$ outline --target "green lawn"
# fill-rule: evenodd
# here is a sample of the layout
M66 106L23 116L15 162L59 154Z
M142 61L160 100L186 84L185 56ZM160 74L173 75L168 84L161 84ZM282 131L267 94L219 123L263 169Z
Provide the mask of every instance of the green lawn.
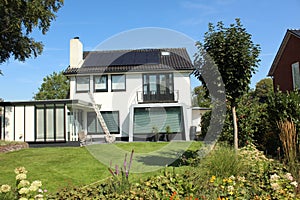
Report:
M104 179L110 175L107 168L110 162L114 165L122 166L125 154L128 153L128 161L131 149L135 150L132 168L132 177L138 179L152 174L170 164L183 152L188 149L192 150L200 148L201 142L160 142L156 143L152 142L134 142L132 143L100 144L87 146L86 148L74 147L29 148L14 152L4 153L0 154L0 184L9 184L14 185L15 181L14 169L20 166L24 166L28 171L28 178L30 181L37 180L41 180L44 187L51 192L55 192L60 188L72 186L83 186Z

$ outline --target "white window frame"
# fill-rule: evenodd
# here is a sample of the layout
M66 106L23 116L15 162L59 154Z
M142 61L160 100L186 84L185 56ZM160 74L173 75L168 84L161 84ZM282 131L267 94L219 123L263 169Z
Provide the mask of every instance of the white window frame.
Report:
M292 64L292 77L293 85L293 89L296 90L300 89L300 75L299 62L296 62Z

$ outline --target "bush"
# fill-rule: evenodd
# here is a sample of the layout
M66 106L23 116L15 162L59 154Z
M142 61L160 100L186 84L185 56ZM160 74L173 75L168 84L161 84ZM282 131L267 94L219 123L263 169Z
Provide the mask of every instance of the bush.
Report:
M236 167L234 162L230 161L233 157L232 153L224 147L216 149L214 153L217 156L210 156L204 159L202 164L197 168L194 169L193 175L191 178L193 182L201 183L194 195L198 197L203 197L203 199L216 199L221 198L236 199L300 199L296 194L296 190L299 184L294 179L291 174L287 172L283 165L271 159L266 158L263 153L257 150L254 145L249 145L237 151L236 157L239 162ZM220 164L219 159L220 159L228 163L222 166L212 166ZM234 170L229 169L230 164ZM203 170L209 172L203 174ZM221 156L228 158L216 157ZM207 166L207 162L211 164ZM206 168L202 168L203 164Z

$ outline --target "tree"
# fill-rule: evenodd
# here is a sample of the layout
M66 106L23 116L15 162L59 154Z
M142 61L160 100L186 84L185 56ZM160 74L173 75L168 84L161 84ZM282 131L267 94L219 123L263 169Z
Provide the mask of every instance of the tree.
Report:
M260 51L259 45L253 43L251 39L251 34L247 33L245 28L241 25L240 19L236 19L235 24L231 24L227 29L222 22L218 22L216 27L210 22L208 26L208 32L205 33L203 45L201 42L197 42L198 49L202 49L205 51L199 51L198 54L203 54L207 53L212 59L217 66L225 86L226 95L226 99L229 103L233 117L234 137L234 146L236 150L238 147L238 130L236 113L237 99L249 90L250 79L258 66L259 60L258 58ZM195 75L199 80L204 81L200 74L196 72ZM195 67L201 68L201 66L197 66Z
M36 0L32 1L24 0L2 0L0 3L0 63L6 62L12 55L16 60L22 61L26 61L24 60L31 57L36 57L42 53L43 47L42 42L36 41L30 35L35 28L38 28L44 35L48 31L51 23L56 18L55 14L63 4L64 0Z
M57 99L63 99L67 98L69 91L69 81L65 75L64 76L63 72L58 72L60 73L53 72L53 74L46 76L43 80L43 82L41 86L38 90L39 90L34 96L33 98L36 100L40 100Z
M208 98L208 94L207 91L205 87L201 85L202 86L198 86L193 89L193 106L206 107L210 107L211 101L209 97Z
M255 92L254 90L254 95L259 98L260 102L266 102L269 94L271 92L273 92L273 80L270 78L265 78L256 83Z

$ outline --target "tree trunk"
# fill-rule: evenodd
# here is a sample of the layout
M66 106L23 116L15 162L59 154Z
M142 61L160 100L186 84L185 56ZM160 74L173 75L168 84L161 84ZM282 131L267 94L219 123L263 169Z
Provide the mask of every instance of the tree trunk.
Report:
M234 149L237 150L238 150L238 127L237 123L236 110L236 106L232 106L232 112L233 120L234 136Z

